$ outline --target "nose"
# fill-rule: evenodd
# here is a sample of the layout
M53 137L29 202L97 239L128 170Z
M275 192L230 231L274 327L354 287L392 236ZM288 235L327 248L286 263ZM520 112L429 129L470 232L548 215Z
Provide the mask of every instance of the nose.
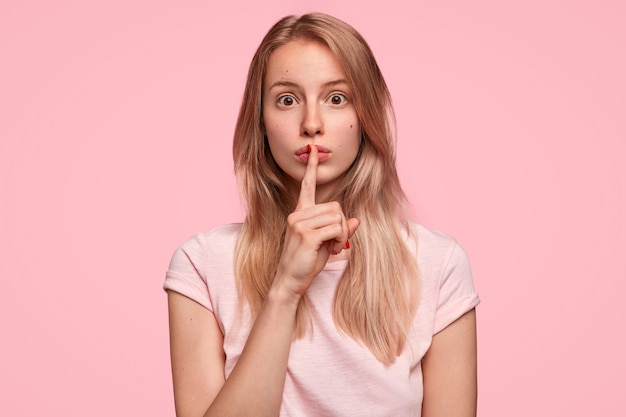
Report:
M304 117L302 122L301 131L301 136L312 137L323 134L324 130L321 112L319 106L315 105L306 106Z

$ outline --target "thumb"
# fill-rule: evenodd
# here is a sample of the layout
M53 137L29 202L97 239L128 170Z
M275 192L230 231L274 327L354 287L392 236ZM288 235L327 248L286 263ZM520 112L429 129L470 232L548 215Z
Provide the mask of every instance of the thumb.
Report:
M351 218L346 220L346 222L348 229L348 238L352 237L352 236L355 232L359 226L361 222L358 218Z

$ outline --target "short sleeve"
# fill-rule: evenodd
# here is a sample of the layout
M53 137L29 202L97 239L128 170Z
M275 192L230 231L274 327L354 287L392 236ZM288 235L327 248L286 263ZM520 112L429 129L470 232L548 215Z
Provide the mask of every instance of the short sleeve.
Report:
M197 302L211 311L213 311L213 306L209 294L206 275L207 252L205 240L202 234L197 234L187 241L174 252L167 272L164 284L164 289L173 291L181 294Z
M470 263L466 253L458 243L454 243L451 249L449 257L440 277L439 292L435 316L434 334L438 333L450 324L479 304L480 300L474 288Z

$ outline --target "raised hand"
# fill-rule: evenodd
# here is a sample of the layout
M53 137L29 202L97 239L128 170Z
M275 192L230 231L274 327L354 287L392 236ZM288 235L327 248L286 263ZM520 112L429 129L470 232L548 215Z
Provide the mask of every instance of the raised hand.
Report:
M352 236L359 224L359 220L355 218L346 219L339 203L335 202L316 204L315 198L318 161L318 151L315 146L311 146L309 157L302 182L296 210L288 216L284 246L277 273L277 279L288 286L289 290L298 295L304 294L315 276L322 270L331 254L337 254L349 247L348 239Z

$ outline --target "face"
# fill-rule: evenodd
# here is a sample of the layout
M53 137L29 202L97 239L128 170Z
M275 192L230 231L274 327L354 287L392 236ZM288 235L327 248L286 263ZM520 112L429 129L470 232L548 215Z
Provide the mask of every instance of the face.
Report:
M290 189L297 198L308 158L307 145L316 145L319 150L319 163L317 173L317 202L323 202L333 192L337 182L355 160L360 146L360 127L345 75L338 61L327 47L317 42L299 40L290 42L276 49L269 58L263 85L262 105L264 126L271 152L277 164L287 175Z

